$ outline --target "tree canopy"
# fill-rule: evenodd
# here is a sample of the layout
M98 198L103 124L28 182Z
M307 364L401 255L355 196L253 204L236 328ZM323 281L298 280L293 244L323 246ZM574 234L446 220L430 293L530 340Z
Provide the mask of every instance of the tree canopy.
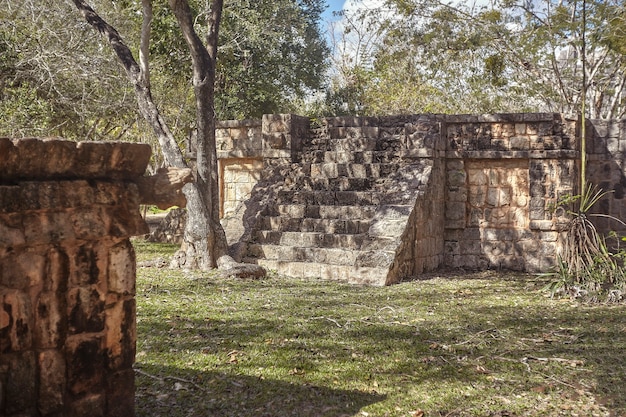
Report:
M82 20L69 18L77 13L69 2L48 0L0 0L0 133L13 136L42 135L57 135L69 138L107 140L127 136L148 140L137 114L134 96L118 64L100 39L85 35L90 29ZM323 0L282 0L270 1L226 0L221 27L216 86L216 116L220 119L258 117L264 113L290 111L292 102L321 87L327 64L327 46L317 21L324 8ZM189 55L175 18L166 6L166 0L155 0L152 24L153 39L150 45L153 90L157 103L170 115L172 128L181 133L194 126L194 98L189 89ZM93 0L93 6L117 28L132 48L138 48L142 21L141 0ZM196 30L203 37L205 33L203 7L199 0L189 2L197 19Z
M363 10L345 17L351 27L361 27L361 32L376 33L376 41L366 46L370 58L341 68L337 73L331 97L352 93L352 100L360 102L347 108L358 108L362 114L439 112L464 113L527 111L554 111L570 113L580 112L583 87L588 92L587 113L591 118L613 118L625 116L624 97L626 53L624 46L626 8L623 0L493 0L489 4L461 2L456 4L437 0L387 0L382 10ZM343 35L353 36L354 30Z

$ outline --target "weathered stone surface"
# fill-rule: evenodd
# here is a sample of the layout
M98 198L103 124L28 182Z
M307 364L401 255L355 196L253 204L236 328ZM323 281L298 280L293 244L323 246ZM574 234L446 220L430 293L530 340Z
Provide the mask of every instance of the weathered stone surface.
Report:
M135 295L135 277L136 273L135 258L135 252L129 240L125 240L112 247L109 252L108 275L109 291L116 292L125 295Z
M3 337L0 340L0 354L15 352L22 352L30 350L32 346L33 338L34 325L32 304L30 298L26 293L15 290L5 290L0 292L0 311L3 311L2 318L2 327L0 331Z
M102 296L94 286L82 287L73 288L68 291L67 299L68 317L69 326L68 330L70 334L94 333L104 331L104 310L105 302Z
M186 199L182 191L183 186L188 183L193 182L193 176L190 168L182 168L168 167L166 168L160 168L154 176L140 177L136 180L138 187L139 199L142 204L149 205L155 205L161 209L166 209L175 206L183 208L186 206Z
M35 415L37 402L36 378L37 372L37 363L34 352L28 351L23 353L7 355L4 354L0 355L0 368L5 367L6 371L5 403L0 405L4 405L4 409L0 409L4 415L22 414L27 415Z
M112 370L118 371L131 368L134 361L136 348L135 345L136 323L136 307L134 299L121 300L107 307L105 313L106 327L105 346L107 367Z
M65 331L67 324L62 305L57 293L51 292L44 292L40 294L35 311L35 318L34 335L36 347L42 349L53 349L61 347L62 343L65 337Z
M132 179L142 175L149 160L151 151L149 145L129 143L110 143L84 142L78 143L56 139L48 139L44 140L33 138L18 139L13 141L3 138L0 146L3 155L8 155L0 167L1 174L0 182L39 179L46 180L53 179L98 178ZM27 164L19 163L26 160L31 161ZM40 155L47 155L43 159Z
M47 350L39 353L38 358L39 381L38 404L37 402L39 412L43 415L49 415L62 412L64 405L64 395L66 388L65 370L66 370L65 360L61 352L57 350Z
M67 370L67 381L69 392L76 396L99 390L103 385L105 372L104 361L104 352L102 348L102 336L87 333L79 335L68 337L65 346L65 355Z
M89 143L83 145L65 141L30 139L12 141L0 138L0 306L0 415L13 417L30 416L112 416L115 408L118 415L133 415L133 392L132 365L135 356L134 253L128 239L131 235L145 233L146 227L140 215L137 186L132 182L142 175L149 157L149 149L146 145ZM126 382L121 390L106 389L105 384L126 373ZM125 414L111 404L124 404Z
M106 396L102 393L97 393L93 394L90 394L70 400L66 412L67 417L82 417L86 416L95 417L108 417L108 413L105 413L106 407Z
M134 417L135 414L134 407L135 398L134 393L134 379L135 373L133 369L127 369L122 371L114 373L107 378L106 392L107 406L107 412L106 417Z

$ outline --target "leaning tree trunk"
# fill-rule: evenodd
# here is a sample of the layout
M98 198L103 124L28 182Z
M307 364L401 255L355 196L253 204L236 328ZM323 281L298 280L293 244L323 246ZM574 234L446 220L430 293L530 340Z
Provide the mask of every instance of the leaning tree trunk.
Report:
M214 129L215 125L213 113L213 85L215 74L215 55L210 55L193 30L193 23L187 2L180 0L170 0L170 4L175 13L191 49L194 66L194 87L196 95L198 123L198 171L195 182L185 185L183 192L187 201L188 218L182 247L176 257L177 265L189 268L211 269L217 265L217 260L228 252L225 234L219 220L219 199ZM107 40L125 69L130 80L134 87L140 113L152 128L157 138L166 163L170 166L180 168L187 167L180 148L152 99L147 61L140 66L116 29L103 20L84 0L72 0L87 22L102 34ZM217 47L217 32L222 5L222 0L214 0L212 11L215 24L213 29L215 44L209 48L214 53ZM150 0L143 0L143 6L151 8ZM148 36L142 30L142 41ZM142 51L147 50L147 45L142 43Z

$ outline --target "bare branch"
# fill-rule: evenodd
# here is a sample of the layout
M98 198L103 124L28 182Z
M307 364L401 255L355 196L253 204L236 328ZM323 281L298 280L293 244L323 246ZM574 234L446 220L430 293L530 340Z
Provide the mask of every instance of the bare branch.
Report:
M126 70L129 78L135 89L139 110L156 134L163 154L168 165L176 167L183 168L187 166L185 162L181 151L173 135L165 122L152 98L150 86L145 84L141 69L133 56L131 51L115 28L110 25L105 21L83 0L73 0L76 6L88 23L104 36L116 54L122 65Z
M149 50L151 30L151 25L153 13L152 12L152 4L151 0L142 0L142 8L143 18L141 32L141 39L139 55L140 66L144 84L149 88L150 88Z

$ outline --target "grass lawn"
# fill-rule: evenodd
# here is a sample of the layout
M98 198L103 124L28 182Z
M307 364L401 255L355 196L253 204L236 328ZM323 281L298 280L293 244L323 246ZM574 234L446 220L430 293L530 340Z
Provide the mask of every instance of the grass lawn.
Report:
M532 275L489 272L458 275L432 275L429 279L380 288L356 286L324 281L302 280L272 275L263 280L251 281L215 278L212 274L153 268L137 268L137 305L136 414L145 417L212 416L412 416L626 416L626 322L624 305L584 305L568 300L550 299L542 289L547 282ZM175 247L136 242L138 261L171 254Z

